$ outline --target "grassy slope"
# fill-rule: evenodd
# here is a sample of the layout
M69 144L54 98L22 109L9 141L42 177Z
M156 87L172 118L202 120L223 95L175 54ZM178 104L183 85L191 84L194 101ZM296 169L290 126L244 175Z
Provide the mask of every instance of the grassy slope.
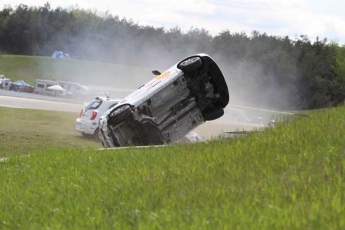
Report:
M82 138L81 134L74 130L75 121L79 114L64 112L47 111L23 109L17 109L0 107L0 157L17 154L22 154L32 150L56 147L101 147L101 145L95 141Z
M117 87L128 87L128 82L123 82L119 81L119 77L127 77L133 82L137 81L142 82L142 78L148 80L154 77L150 73L150 69L136 66L131 66L92 61L73 59L69 60L55 59L48 57L42 57L10 55L0 55L0 74L5 74L5 76L12 79L12 81L20 80L24 80L33 85L35 79L51 79L73 81L84 84L93 84L96 80L98 85L108 86L109 84L113 84Z
M345 107L335 109L316 111L306 118L296 118L293 122L279 125L262 133L255 133L251 136L232 140L161 148L102 151L79 149L38 149L30 152L30 157L11 158L8 162L0 163L0 228L43 229L129 229L255 229L345 229L344 177L345 159L344 125ZM9 133L9 138L14 137L16 133ZM27 124L42 122L33 120ZM1 131L5 123L0 123Z

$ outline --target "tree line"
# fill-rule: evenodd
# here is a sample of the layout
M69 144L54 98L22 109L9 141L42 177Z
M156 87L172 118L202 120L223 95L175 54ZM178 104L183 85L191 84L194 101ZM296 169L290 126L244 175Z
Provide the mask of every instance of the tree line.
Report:
M319 38L313 42L304 35L297 37L293 40L286 36L273 36L254 31L250 34L225 30L214 36L210 35L206 29L192 28L186 32L182 32L180 28L165 29L164 27L141 26L129 19L123 18L106 13L101 14L95 11L72 8L67 9L59 8L52 9L48 2L44 6L36 7L29 7L25 5L20 5L14 8L7 6L0 11L0 53L11 54L50 56L56 49L70 54L71 58L79 58L125 64L146 66L154 68L165 68L170 66L186 56L200 52L209 54L215 59L226 77L230 92L233 97L234 101L263 107L281 109L311 109L335 106L342 104L345 98L345 46Z

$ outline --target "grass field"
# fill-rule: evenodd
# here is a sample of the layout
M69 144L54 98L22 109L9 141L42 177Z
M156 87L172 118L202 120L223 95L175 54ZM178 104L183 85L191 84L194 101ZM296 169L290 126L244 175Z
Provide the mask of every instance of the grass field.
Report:
M6 146L6 156L14 155L0 165L0 229L345 229L345 202L344 198L345 182L344 172L345 164L345 125L345 107L338 108L311 112L309 117L297 117L289 122L246 137L198 144L176 145L171 147L157 148L98 151L94 149L93 143L89 143L91 148L71 148L70 146L78 147L83 142L68 128L73 122L74 114L62 113L58 116L49 112L9 109L0 109L0 130L2 137L6 135L6 142L1 138L1 146ZM12 124L16 131L12 131L6 120L6 115L18 120ZM39 125L48 121L55 122L48 130ZM31 133L42 133L38 130L43 131L47 137L32 137ZM71 122L69 125L58 127L61 121ZM21 148L24 144L32 147L25 150ZM61 133L64 128L68 129L67 134ZM19 116L23 116L26 120L22 122ZM56 132L51 130L55 126Z
M0 157L17 155L26 153L33 150L60 147L101 147L101 145L94 140L82 138L81 134L74 130L75 121L78 116L76 113L63 112L47 111L24 109L19 109L0 107Z
M123 87L124 88L128 87L128 78L132 82L140 82L136 84L139 84L153 78L151 70L143 67L132 65L134 66L122 65L102 62L74 59L67 60L61 59L56 59L48 57L34 56L4 55L0 55L0 74L3 74L14 81L19 80L23 80L30 84L34 83L35 79L52 79L76 82L83 84L94 84L97 79L97 85L109 86L109 84L119 88ZM127 78L126 82L122 81Z

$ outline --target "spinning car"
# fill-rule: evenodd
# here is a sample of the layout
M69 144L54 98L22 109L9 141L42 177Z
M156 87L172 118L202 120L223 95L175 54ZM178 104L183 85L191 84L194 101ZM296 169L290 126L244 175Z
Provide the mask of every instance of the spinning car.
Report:
M184 59L162 73L156 70L152 73L159 75L126 97L115 106L104 113L99 120L99 135L105 147L114 147L156 145L173 143L180 139L192 130L204 122L217 119L224 114L223 108L229 103L229 95L227 85L223 75L219 68L212 58L206 54L197 54Z

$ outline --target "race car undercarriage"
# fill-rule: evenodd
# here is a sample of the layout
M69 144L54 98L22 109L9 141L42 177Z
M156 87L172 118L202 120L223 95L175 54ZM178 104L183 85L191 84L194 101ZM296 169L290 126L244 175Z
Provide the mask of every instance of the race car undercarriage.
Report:
M223 108L228 104L229 98L227 86L223 76L217 65L208 57L196 57L190 57L179 63L177 67L183 71L182 75L143 103L136 107L126 104L116 108L110 113L107 123L107 131L112 140L105 143L106 147L120 147L134 145L157 145L175 142L202 123L209 120L213 120L221 117L224 113Z

